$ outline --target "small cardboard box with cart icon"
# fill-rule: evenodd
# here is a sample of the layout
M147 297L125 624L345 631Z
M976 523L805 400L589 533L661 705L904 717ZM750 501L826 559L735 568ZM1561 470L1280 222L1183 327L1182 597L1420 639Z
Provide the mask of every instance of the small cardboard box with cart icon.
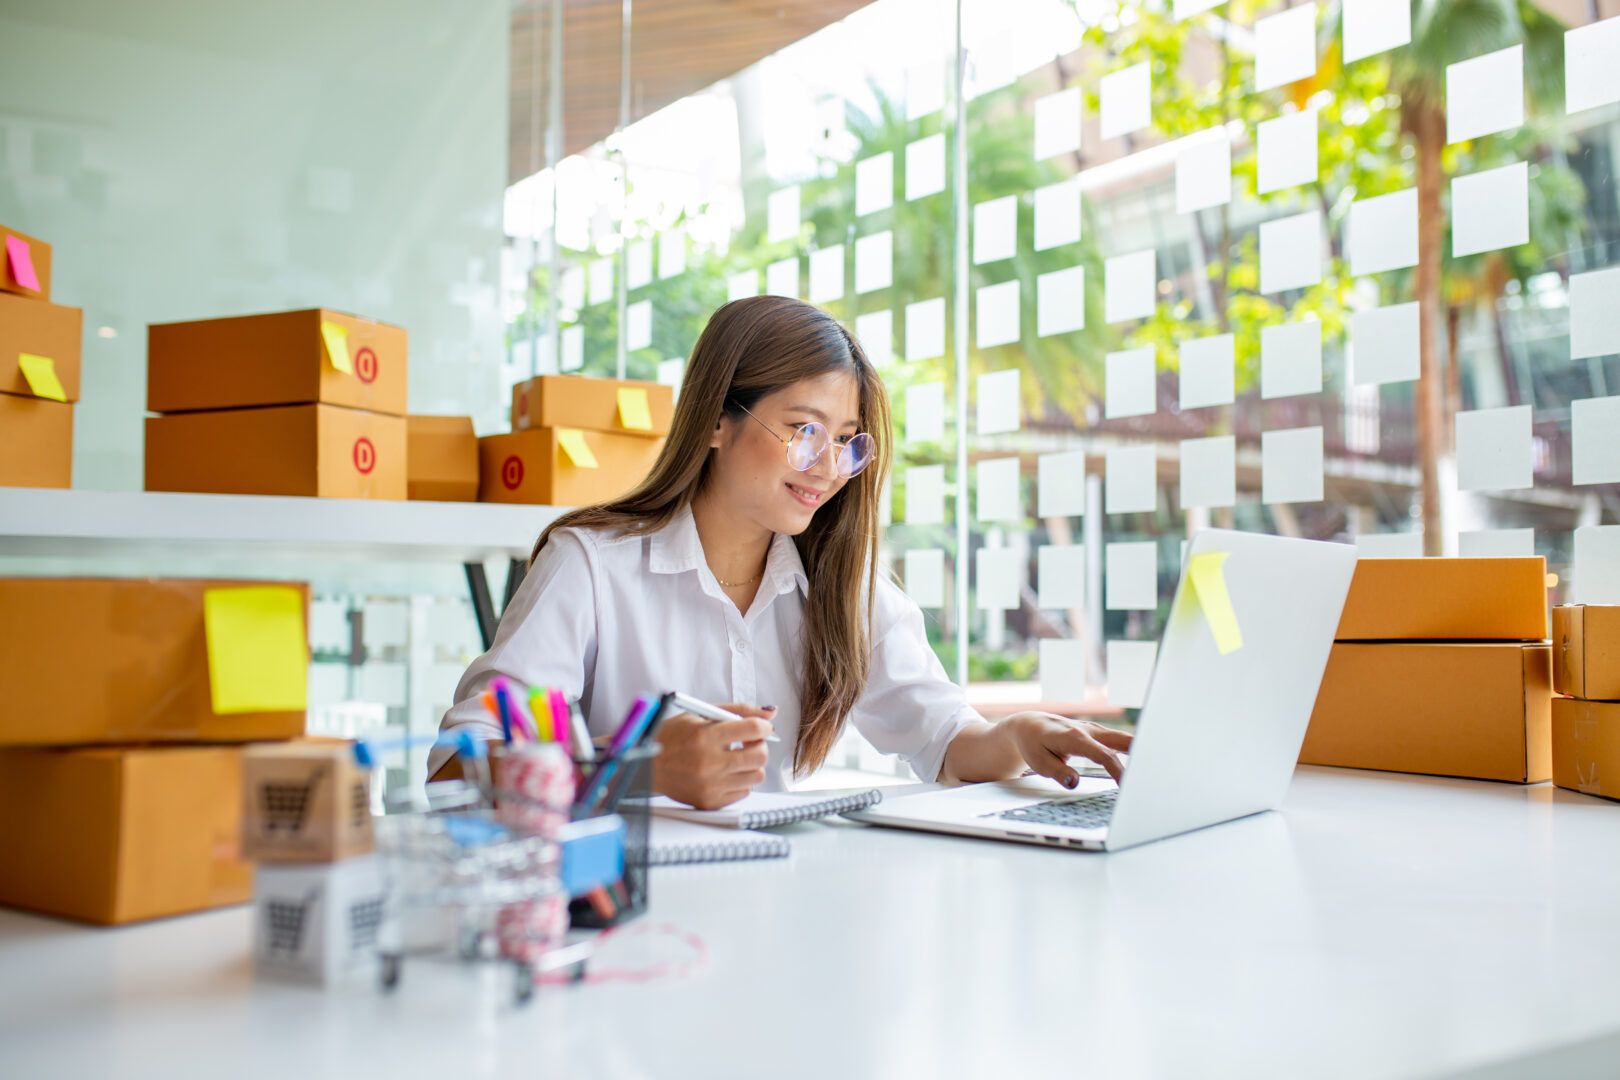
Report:
M349 742L304 741L253 746L243 753L242 855L249 860L280 862L329 862L368 852L373 848L370 771L358 766Z
M384 886L375 857L369 855L330 863L258 865L254 873L254 963L258 973L328 983L352 974L369 975L375 971L379 933L384 917Z

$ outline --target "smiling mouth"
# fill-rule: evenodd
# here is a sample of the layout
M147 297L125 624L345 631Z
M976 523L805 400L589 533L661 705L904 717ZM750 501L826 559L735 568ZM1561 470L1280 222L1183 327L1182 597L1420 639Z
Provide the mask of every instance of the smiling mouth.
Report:
M812 506L817 506L826 493L803 488L790 483L785 485L802 503Z

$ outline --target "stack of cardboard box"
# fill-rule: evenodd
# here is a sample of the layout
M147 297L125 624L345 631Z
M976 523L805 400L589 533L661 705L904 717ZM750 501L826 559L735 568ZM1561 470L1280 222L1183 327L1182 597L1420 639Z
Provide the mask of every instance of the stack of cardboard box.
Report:
M1358 563L1299 761L1304 763L1531 783L1548 779L1551 773L1552 656L1547 637L1546 577L1544 559L1530 558L1361 559Z
M305 728L308 586L301 584L158 579L76 579L0 578L0 625L8 628L0 668L0 823L0 904L110 925L247 901L251 869L241 856L241 742L297 738Z
M1620 606L1571 605L1553 608L1554 688L1559 695L1552 703L1552 750L1553 780L1557 786L1604 797L1620 799Z
M50 245L0 224L0 486L71 488L73 405L79 398L82 330L82 310L50 303L52 252Z
M407 332L400 328L325 309L149 326L147 410L161 414L146 420L145 485L147 490L392 499L406 498Z
M514 387L511 415L512 433L480 438L480 501L580 506L612 499L632 489L648 475L661 450L673 417L673 390L669 386L646 382L552 375L536 377Z

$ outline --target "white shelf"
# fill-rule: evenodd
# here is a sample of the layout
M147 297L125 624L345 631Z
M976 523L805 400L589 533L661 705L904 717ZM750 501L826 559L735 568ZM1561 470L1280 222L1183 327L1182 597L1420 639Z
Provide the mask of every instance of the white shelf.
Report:
M270 558L349 561L464 562L526 557L542 529L568 508L547 506L172 493L0 488L0 556L193 556L213 559Z

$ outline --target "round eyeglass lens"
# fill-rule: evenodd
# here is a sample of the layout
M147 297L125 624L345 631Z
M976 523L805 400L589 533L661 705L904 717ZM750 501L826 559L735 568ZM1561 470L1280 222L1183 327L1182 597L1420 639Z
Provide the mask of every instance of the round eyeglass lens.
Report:
M871 435L863 432L854 436L842 448L838 457L839 472L842 477L849 478L859 473L870 464L875 453L875 441Z
M800 427L787 444L787 454L790 465L797 470L806 471L813 467L826 451L829 440L826 428L817 422L808 422Z

